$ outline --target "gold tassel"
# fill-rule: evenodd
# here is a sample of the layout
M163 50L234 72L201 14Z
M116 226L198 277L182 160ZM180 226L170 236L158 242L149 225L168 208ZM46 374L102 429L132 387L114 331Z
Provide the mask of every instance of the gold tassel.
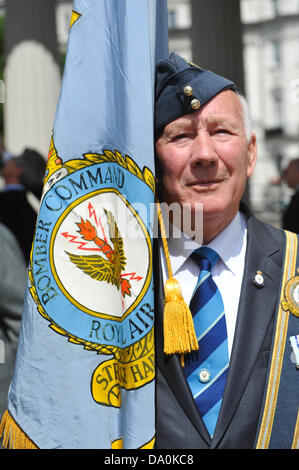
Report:
M180 286L178 282L173 276L163 220L159 202L157 202L158 215L164 252L167 266L168 275L168 279L165 284L164 327L164 352L167 354L173 354L177 353L181 354L181 363L184 367L184 355L191 352L193 350L198 350L198 343L195 332L192 315L188 306L183 299Z
M10 414L8 410L6 410L2 418L0 426L0 438L3 438L3 447L11 449L39 449L33 442L22 430L15 421Z

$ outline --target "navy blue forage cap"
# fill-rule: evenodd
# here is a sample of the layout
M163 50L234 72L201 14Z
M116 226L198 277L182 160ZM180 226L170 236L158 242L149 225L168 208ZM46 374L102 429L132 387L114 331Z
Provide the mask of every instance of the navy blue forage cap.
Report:
M202 69L195 64L186 60L172 52L168 59L163 59L157 64L156 87L155 122L155 133L156 139L160 135L165 126L169 123L182 116L198 109L218 93L227 89L237 90L236 85L231 81L211 71Z

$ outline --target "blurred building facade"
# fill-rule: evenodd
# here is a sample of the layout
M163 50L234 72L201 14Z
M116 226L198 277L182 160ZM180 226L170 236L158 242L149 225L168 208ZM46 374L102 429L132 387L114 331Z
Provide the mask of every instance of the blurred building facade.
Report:
M270 215L279 212L288 201L290 196L288 188L284 185L272 186L268 184L270 179L278 175L287 165L290 160L299 156L299 8L299 0L241 0L241 15L243 24L244 54L246 92L250 105L254 124L260 143L260 150L259 161L252 182L252 203L255 209L261 212L265 211Z
M16 0L5 1L5 17L4 40L5 64L4 76L5 88L4 113L4 139L7 150L14 155L20 155L25 148L33 148L46 157L48 152L56 107L61 83L60 65L57 46L56 23L56 3L51 0L27 0L23 2Z
M250 201L252 209L263 219L279 226L280 210L288 202L290 194L288 189L283 185L274 186L269 184L271 179L277 177L289 160L299 156L299 114L298 110L299 96L299 0L240 0L240 19L242 30L244 84L244 88L251 110L254 127L258 140L258 162L255 173L250 182ZM204 0L168 0L169 30L169 49L192 60L194 56L196 35L192 29L192 20L196 21L195 10L198 18L201 7L203 18L207 13ZM62 56L66 49L71 12L74 3L70 0L56 0L56 21L58 50ZM230 9L237 0L213 0L210 5L218 3L218 8L214 8L219 26L223 22L223 9L223 5L229 5ZM5 6L5 0L0 0L0 15ZM200 42L205 41L198 32ZM233 33L227 30L227 36Z

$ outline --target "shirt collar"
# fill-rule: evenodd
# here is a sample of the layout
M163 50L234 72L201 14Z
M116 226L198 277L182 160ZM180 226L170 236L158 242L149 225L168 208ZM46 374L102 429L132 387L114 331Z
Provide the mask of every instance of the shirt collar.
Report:
M210 242L207 246L213 249L218 253L220 258L229 270L235 275L239 266L239 259L238 257L242 251L246 242L247 230L247 224L245 216L243 216L239 211L234 218L226 228ZM183 265L187 260L192 252L200 246L196 241L190 238L182 232L180 232L180 236L168 239L168 248L171 259L172 269L174 274L181 269Z
M234 274L238 272L240 261L240 254L245 252L247 237L247 221L244 215L238 212L232 221L208 246L216 251L228 269Z

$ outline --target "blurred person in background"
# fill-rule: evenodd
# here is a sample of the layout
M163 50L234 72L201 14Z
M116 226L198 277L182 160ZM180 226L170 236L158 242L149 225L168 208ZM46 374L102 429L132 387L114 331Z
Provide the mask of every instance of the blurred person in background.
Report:
M21 248L26 263L28 264L34 233L37 213L39 205L39 200L42 190L42 183L46 167L46 161L39 153L31 149L27 149L19 156L10 158L4 162L4 166L1 170L1 175L4 179L5 185L0 194L0 222L7 226L15 236Z
M24 299L26 278L26 268L23 256L17 241L12 233L5 226L0 223L0 243L1 251L0 274L0 414L1 418L7 406L7 395L10 382L13 374L17 345Z

